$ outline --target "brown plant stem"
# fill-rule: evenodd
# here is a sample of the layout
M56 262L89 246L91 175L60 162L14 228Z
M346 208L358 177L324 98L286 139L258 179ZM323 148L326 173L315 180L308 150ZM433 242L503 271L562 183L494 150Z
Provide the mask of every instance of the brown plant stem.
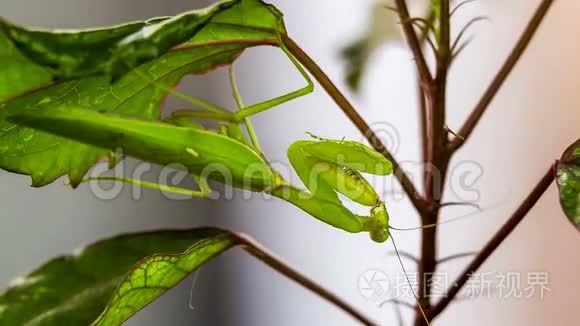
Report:
M529 44L554 1L555 0L542 0L542 1L510 54L488 87L460 130L457 133L457 135L449 145L450 151L455 151L464 144L471 134L499 90L527 48Z
M425 198L429 205L429 210L421 215L423 226L437 224L441 205L441 201L450 157L445 148L447 144L447 134L445 126L446 114L446 102L447 80L450 58L450 47L449 0L441 0L440 16L438 17L440 30L438 49L436 56L437 62L435 79L431 87L427 89L427 103L425 115L427 119L426 159L424 171ZM418 265L419 279L418 295L419 303L415 316L415 326L421 326L429 324L420 309L428 312L431 308L430 298L432 279L437 267L437 227L429 228L424 228L421 233L421 259Z
M432 84L432 77L427 64L423 53L421 44L414 29L405 0L396 0L397 12L399 15L405 37L413 55L416 63L421 82L421 86L427 88Z
M425 101L419 104L425 109L421 112L424 140L423 158L425 162L424 173L425 195L419 194L414 185L360 115L320 68L297 44L286 35L282 35L282 41L289 50L309 71L353 123L365 136L373 147L393 162L396 176L413 204L420 214L423 225L437 224L446 176L450 159L470 135L491 102L526 49L554 0L543 0L514 48L466 121L464 125L450 142L446 126L446 103L447 77L452 57L450 45L450 15L449 0L441 0L439 23L439 46L437 50L435 76L433 77L426 62L419 39L415 31L405 0L395 0L405 36L417 65L420 93ZM456 281L446 297L433 306L429 299L431 286L430 279L437 267L437 227L423 228L421 236L421 257L418 268L419 274L419 283L418 304L416 311L415 326L423 326L429 323L422 317L421 309L427 313L428 320L432 320L446 308L469 278L513 230L553 181L554 176L551 169L507 222L490 241Z
M428 140L427 131L427 105L424 87L421 87L421 77L417 75L417 92L419 108L420 126L420 130L421 150L422 148L421 156L421 160L424 164L426 162L427 154L427 138ZM427 26L422 32L420 39L420 45L422 46L429 41L431 29ZM428 25L433 25L435 21L436 17L435 12L430 8L427 20Z
M369 142L373 148L382 154L393 163L394 173L402 187L414 206L419 212L423 211L425 207L423 199L408 176L401 168L397 161L372 130L365 120L361 117L353 106L339 90L319 66L287 35L283 35L282 40L284 44L288 49L297 59L314 77L353 123L361 132Z
M340 298L303 274L296 270L280 258L271 253L252 238L244 234L234 233L235 239L243 248L247 252L280 273L311 291L322 298L336 306L364 325L372 326L377 324L365 316L356 309Z
M439 206L449 162L451 157L469 135L483 114L489 104L526 48L549 8L553 0L544 0L538 9L515 48L478 104L464 126L452 142L448 142L448 136L445 126L446 90L447 76L452 56L450 45L450 27L449 0L442 0L439 19L440 25L440 42L437 57L437 63L435 79L431 88L426 90L428 103L426 112L427 122L427 141L425 173L425 198L429 209L421 215L423 225L437 223L439 214ZM421 239L421 260L418 267L419 273L419 303L427 312L429 320L433 319L446 305L439 305L432 307L429 299L431 287L431 277L436 269L437 243L436 228L431 229L423 229ZM427 324L417 308L415 320L415 326L423 326Z
M448 291L446 296L433 307L428 313L430 318L434 318L444 310L453 300L472 275L500 245L518 225L535 205L540 198L549 187L554 180L554 169L552 165L539 182L507 221L489 241L480 252L477 256L465 269L453 284L453 287Z

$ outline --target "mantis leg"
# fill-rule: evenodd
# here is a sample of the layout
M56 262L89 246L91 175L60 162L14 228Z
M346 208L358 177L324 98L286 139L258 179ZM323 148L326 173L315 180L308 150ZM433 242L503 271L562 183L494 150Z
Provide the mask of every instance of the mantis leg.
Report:
M280 47L298 70L307 83L305 87L278 97L266 101L251 105L242 110L235 113L236 119L241 122L245 118L264 111L299 97L309 94L313 91L314 85L308 74L299 63L282 43Z
M176 90L154 79L147 75L139 69L135 69L134 72L152 85L186 102L203 109L209 112L220 113L231 113L224 108L220 107L209 102L192 96Z
M235 122L236 119L234 114L230 112L215 112L197 111L186 109L180 109L173 112L169 118L170 121L176 118L189 117L212 120L223 121Z
M236 81L233 63L229 66L229 73L230 83L232 90L233 95L239 110L241 111L245 109L245 106L241 97L238 86ZM249 135L252 143L258 152L262 153L257 136L251 123L248 116L243 119L243 120Z
M176 116L172 115L162 120L164 122L178 126L196 129L204 129L204 127L198 122L197 121L185 116Z
M294 99L308 94L313 91L314 85L308 74L294 57L283 44L280 47L298 70L307 83L305 87L272 99L245 107L244 106L236 86L232 83L233 92L240 111L233 113L225 109L206 101L183 93L173 89L154 80L137 69L137 73L153 85L168 93L205 110L206 111L180 110L176 111L177 114L204 119L235 122L244 122L247 117L257 114ZM251 128L247 128L253 143L255 140L255 134ZM229 80L233 80L232 75Z
M293 204L317 219L334 227L353 233L363 232L367 231L362 223L365 218L354 214L340 203L329 201L323 198L302 191L290 185L282 185L271 190L270 194Z
M206 179L199 177L194 175L193 177L201 190L194 190L171 186L167 185L163 185L151 182L140 180L128 178L118 177L110 177L106 176L102 177L91 177L87 178L82 182L99 181L116 181L136 185L167 192L199 198L207 198L212 191Z
M206 194L206 198L212 191L212 190L208 183L207 179L196 175L192 175L192 177L197 184L200 189L200 193L201 192Z

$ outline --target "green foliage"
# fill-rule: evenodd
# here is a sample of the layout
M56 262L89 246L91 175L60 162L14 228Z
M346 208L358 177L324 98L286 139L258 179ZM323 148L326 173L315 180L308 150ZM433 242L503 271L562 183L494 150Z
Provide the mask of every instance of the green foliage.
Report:
M201 197L210 193L208 179L253 191L269 193L295 205L324 223L351 233L368 232L372 240L382 243L389 238L389 216L384 202L362 173L384 176L393 173L393 163L371 148L354 141L318 138L294 142L288 149L288 158L307 189L301 190L285 181L269 164L261 150L249 117L311 92L314 84L292 52L304 63L351 118L360 119L321 70L287 37L281 12L259 0L227 0L206 8L168 17L91 30L54 31L26 28L0 19L0 152L0 168L31 176L33 186L44 186L67 173L73 186L77 186L99 157L109 157L111 168L120 158L112 151L121 148L125 154L160 165L181 163L198 183L199 191L125 178L92 178L119 181ZM0 324L55 325L74 324L119 325L213 257L235 245L240 245L266 263L308 287L309 281L244 238L226 231L210 228L184 231L161 231L123 235L91 245L77 254L54 259L12 285L0 298ZM235 83L233 63L247 47L272 44L281 48L308 83L304 88L246 107ZM191 73L202 74L222 65L229 65L232 91L239 110L235 112L171 90L184 76ZM357 89L371 53L390 39L397 30L392 13L378 7L368 33L345 50L349 86ZM580 229L580 139L566 151L557 165L558 183L562 208L572 223ZM413 18L409 21L422 31L420 41L429 43L438 52L430 37L440 46L440 25L446 16L440 14L440 0L431 0L426 19ZM175 95L195 107L177 111L161 122L161 103L167 95ZM423 217L438 211L440 202L416 196L417 208ZM338 194L370 209L369 216L357 215L345 207ZM207 129L192 118L218 120L217 130ZM326 293L327 298L353 315L357 314ZM435 78L433 86L445 86L444 79ZM428 319L418 299L418 307L428 325ZM400 179L404 186L409 186L404 172ZM318 294L325 292L318 287L309 285ZM414 186L410 186L406 193L415 195ZM443 162L452 154L443 153ZM383 33L389 27L392 33Z
M278 13L265 11L266 7L256 0L231 0L222 2L210 7L181 14L174 17L164 17L107 28L82 31L66 31L34 30L14 25L0 20L0 27L26 57L44 67L48 67L56 80L66 80L100 74L115 77L121 76L138 66L158 58L175 47L190 42L208 23L234 23L233 29L237 32L246 27L255 28L269 28L280 31L283 27L277 19L270 20L271 24L264 24L257 19L269 17L248 17L254 24L245 22L246 9L258 8L260 15ZM211 37L215 42L220 37ZM237 36L229 33L228 37ZM246 34L241 38L247 38Z
M228 112L207 103L200 103L213 112L175 112L230 121L221 128L222 135L201 129L194 121L175 114L165 123L147 121L158 119L159 100L166 95L168 88L193 68L188 60L185 68L179 65L180 73L165 69L171 78L171 82L164 81L165 75L151 75L151 70L172 60L181 52L190 59L193 51L225 51L226 57L218 62L214 56L202 56L193 64L199 73L223 63L231 63L248 44L279 44L279 38L285 31L280 12L258 0L240 0L171 18L165 18L92 31L82 31L76 38L70 33L28 30L5 24L16 44L37 63L50 66L55 77L65 78L84 76L79 80L60 84L55 87L72 87L63 94L45 99L45 91L54 92L53 87L7 101L1 116L10 127L36 133L27 140L35 146L44 138L52 141L41 149L25 153L30 162L20 156L1 156L15 166L6 168L16 172L32 174L35 186L43 185L68 171L73 186L77 185L97 158L119 147L127 154L156 164L181 163L191 174L199 176L209 165L217 165L230 175L231 180L219 172L205 177L246 189L276 193L282 198L295 204L322 221L350 232L367 231L360 219L345 208L337 197L336 191L366 206L375 206L380 200L373 188L358 171L384 175L393 172L391 163L372 149L356 142L327 140L312 142L292 155L292 146L288 156L312 193L299 198L293 189L288 196L275 189L285 182L269 168L257 146L250 147L238 124L243 121L248 126L247 117L309 92L312 86L307 75L293 57L289 57L309 83L306 88L245 108L235 85L233 89L240 111L236 113ZM124 100L123 89L114 89L120 84L129 88L144 85L160 96L158 100L145 99L137 106L131 98ZM30 154L55 155L56 149L49 147L56 140L72 144L58 158L58 168L49 165L50 159L43 157L42 163ZM78 54L97 43L109 52L95 52L95 59L89 65L81 55L79 61L65 60L70 46L70 55ZM197 30L191 41L181 45L183 30L175 31L176 21L183 21L186 30ZM175 49L156 60L146 56L140 50L146 42L158 54L171 48ZM134 67L149 59L109 86L112 77L117 77L119 62L131 63L126 68ZM305 177L313 173L319 176L317 184L307 182ZM12 143L26 148L20 136L16 134ZM149 38L142 34L152 29L157 36ZM96 103L91 97L95 92L102 95ZM135 51L126 50L131 42L135 42ZM326 211L318 209L327 205L333 209ZM105 74L101 77L88 77L96 73ZM86 91L79 87L90 82ZM145 183L122 178L126 182ZM115 102L120 96L121 108ZM205 63L202 70L195 65ZM328 211L337 211L335 218ZM149 107L145 115L142 107ZM102 31L111 31L109 36Z
M0 98L4 99L0 104L0 168L31 176L33 186L45 186L67 173L72 185L77 185L96 160L106 155L107 151L73 141L18 126L5 120L8 115L25 111L38 112L66 106L81 106L88 109L109 112L148 119L158 119L163 100L172 86L188 73L203 73L224 64L232 63L245 48L252 46L278 44L279 34L285 32L280 12L258 0L227 1L227 6L212 7L210 20L193 30L189 42L179 43L183 30L174 28L181 17L187 23L191 17L186 14L171 19L172 24L162 24L162 20L156 19L143 23L137 23L92 31L84 31L78 39L74 38L75 30L68 33L30 30L5 23L0 31L0 56L11 63L9 68L0 67L0 72L10 70L5 74L0 74ZM107 44L109 53L117 53L118 48L129 49L132 42L138 50L156 40L160 42L154 51L157 57L129 72L111 83L111 76L94 76L63 82L51 81L60 77L92 75L97 72L120 74L124 69L107 70L101 67L118 66L109 62L104 52L97 52L94 65L77 61L59 63L56 73L53 66L41 66L46 60L77 56L87 42ZM31 39L40 42L31 44L30 49L23 53L17 49L23 47L22 43L17 43L6 34L5 29L18 31L18 40ZM141 50L134 52L135 57L130 56L131 51L126 50L121 58L132 65L142 62ZM144 41L141 37L155 21L155 28L164 38L157 37ZM129 30L134 30L132 34L120 40L102 36L127 34ZM41 51L56 51L45 55L32 55L31 51L37 48ZM51 49L46 40L60 44L67 44ZM98 71L92 71L91 67L101 66ZM170 48L170 53L161 52Z
M208 179L253 191L269 193L290 202L321 221L350 233L369 232L373 241L382 242L388 239L388 215L381 199L360 172L384 175L392 173L392 163L369 147L356 142L325 139L295 142L289 149L288 157L310 193L288 184L277 172L272 170L261 151L248 117L310 92L314 86L304 70L280 40L285 31L281 14L273 7L258 0L233 0L173 17L165 17L94 30L58 32L25 28L0 20L0 57L6 57L13 67L0 69L0 168L33 177L33 186L44 186L67 173L73 186L78 185L98 158L106 156L114 163L121 158L110 153L119 148L127 155L160 165L179 163L198 181L200 191L187 190L122 177L115 180L202 197L208 193ZM77 255L58 258L42 266L0 296L0 324L39 324L44 325L87 324L98 318L96 325L119 325L206 261L236 244L236 236L214 228L186 231L164 231L120 236L90 246ZM240 111L231 112L204 101L170 91L188 73L203 73L222 65L232 65L245 48L257 45L277 45L284 51L308 83L302 89L256 104L244 106L231 68L232 91ZM196 110L179 110L161 122L160 110L163 99L171 93L193 104ZM370 216L357 216L343 205L337 193L370 208ZM221 120L218 130L208 130L191 118ZM241 128L243 123L248 135Z
M0 296L0 325L87 325L98 319L95 325L119 325L176 284L204 263L235 245L235 238L228 232L216 229L201 229L146 232L122 235L90 245L74 255L55 258L19 280Z
M557 179L556 179L560 195L560 204L565 214L573 225L580 230L580 139L568 147L557 164Z

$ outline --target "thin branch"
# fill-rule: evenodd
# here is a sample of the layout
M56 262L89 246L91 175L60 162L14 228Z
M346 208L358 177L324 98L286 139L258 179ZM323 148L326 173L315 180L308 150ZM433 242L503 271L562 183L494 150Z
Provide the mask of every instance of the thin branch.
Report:
M418 83L417 88L417 93L419 105L420 128L421 150L422 150L421 155L421 159L423 163L427 161L427 136L428 138L427 129L427 103L424 91L422 87L420 87L420 81L417 76Z
M440 208L452 206L467 206L475 208L479 211L481 211L482 210L480 206L478 204L470 202L446 202L438 205Z
M458 137L454 138L449 144L450 151L455 151L464 144L465 140L467 140L501 87L517 63L528 46L534 35L554 1L555 0L543 0L536 11L520 38L516 45L497 74L464 124L458 133Z
M454 7L451 11L449 16L452 17L458 10L459 9L463 6L470 3L475 2L475 0L467 0L463 1Z
M439 19L440 27L440 38L438 64L437 70L436 79L444 79L446 78L439 75L443 74L447 75L448 67L449 60L451 51L451 37L450 14L450 0L440 0L440 15Z
M394 304L393 307L397 320L399 326L404 326L404 321L401 309L399 305L398 304Z
M425 210L425 203L412 182L386 147L382 143L363 118L358 113L352 105L333 83L320 67L291 39L287 35L283 35L282 40L285 46L314 77L353 123L361 132L369 142L373 148L382 154L393 163L394 173L397 178L416 209L421 212Z
M423 34L428 34L429 32L430 31L435 32L436 30L432 22L427 18L427 19L420 17L412 17L414 18L410 18L406 21L400 23L402 24L406 23L410 23L422 30L422 35ZM419 44L421 45L420 38L419 40ZM420 24L423 24L423 27L420 26ZM422 29L426 29L426 33L424 30Z
M479 253L475 252L462 252L464 253L459 253L447 256L438 260L437 262L438 264L442 264L450 261L458 259L473 256L475 256Z
M386 300L381 302L378 306L381 308L385 305L391 303L398 306L403 306L408 308L414 311L416 308L413 304L397 299L388 299Z
M474 260L469 264L453 284L453 286L448 292L446 296L440 301L428 312L431 319L435 317L445 309L453 300L472 275L500 245L510 234L524 218L527 214L535 205L542 195L547 190L554 180L554 173L553 166L551 166L540 181L508 220L489 241Z
M453 53L458 49L458 45L462 38L469 29L472 26L476 23L482 21L489 20L489 17L485 16L479 16L472 19L465 25L457 36L451 47L451 53Z
M430 86L433 79L430 72L418 38L411 20L405 0L396 0L397 12L399 15L402 27L404 33L411 51L413 54L421 81L423 87Z
M455 60L463 51L471 42L473 39L473 37L471 37L465 41L458 46L456 50L452 53L451 63L453 63ZM463 141L465 140L460 136L456 134L454 134L455 137L459 137L460 140Z
M238 242L243 246L244 250L280 273L289 278L326 300L330 302L351 316L364 325L378 325L363 315L356 309L340 298L298 271L293 268L278 257L271 253L252 238L243 234L234 234Z
M427 27L419 25L424 19L421 21L414 21L412 22L414 26L415 26L421 31L422 35L421 40L421 44L426 43L428 44L434 55L435 56L439 55L438 54L437 48L435 44L431 38L429 36L429 32L431 29ZM419 86L421 82L421 80L420 75L418 78L419 80ZM422 36L425 35L425 37Z

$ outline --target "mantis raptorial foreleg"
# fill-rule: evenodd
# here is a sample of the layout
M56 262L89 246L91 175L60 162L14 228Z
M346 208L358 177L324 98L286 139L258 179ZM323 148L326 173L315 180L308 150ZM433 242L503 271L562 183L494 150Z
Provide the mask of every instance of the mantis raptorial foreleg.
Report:
M181 195L189 196L199 198L206 198L210 195L212 191L206 179L193 175L192 176L199 186L199 190L195 190L172 186L155 183L136 179L129 178L108 176L98 177L90 177L83 180L83 182L100 181L110 181L121 182L125 183L144 187L148 188Z
M378 175L384 175L392 173L392 163L369 147L356 142L318 138L318 141L301 140L294 143L288 148L288 157L295 171L316 200L324 202L327 207L334 207L335 212L328 210L314 211L310 206L310 202L297 200L291 196L284 197L277 194L274 194L304 209L320 220L351 232L355 229L352 225L359 222L358 232L368 231L373 240L379 242L385 241L389 238L388 223L388 214L383 201L379 197L372 186L358 171ZM364 217L353 214L344 206L337 196L337 192L362 205L371 207L370 216ZM339 221L332 215L338 215L338 211L343 219Z

